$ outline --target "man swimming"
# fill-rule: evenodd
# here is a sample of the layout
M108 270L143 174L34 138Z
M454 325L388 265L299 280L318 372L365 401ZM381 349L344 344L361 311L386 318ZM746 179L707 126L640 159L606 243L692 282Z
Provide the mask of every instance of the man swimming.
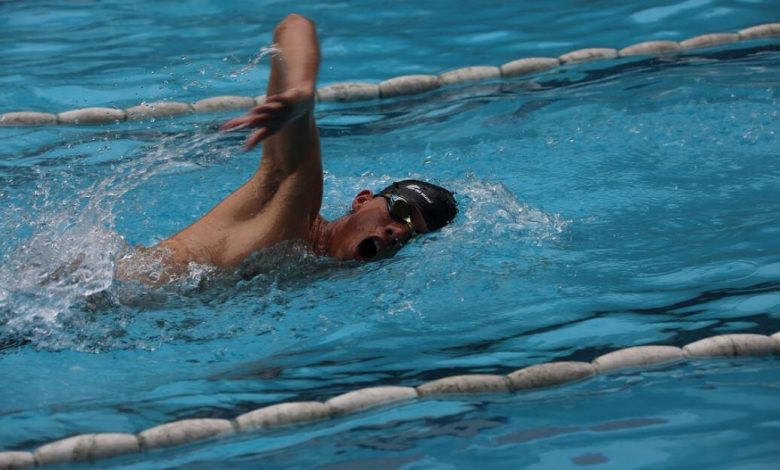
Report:
M314 117L315 87L320 60L320 52L314 24L302 16L293 14L284 19L275 29L274 40L277 51L273 58L265 102L251 110L247 115L230 120L220 128L227 132L250 128L254 130L246 140L245 149L250 150L262 141L262 159L258 171L242 186L218 204L202 218L157 246L169 252L172 262L181 267L193 262L223 267L236 267L252 253L287 240L302 240L314 253L338 258L369 261L393 255L414 236L439 229L452 221L458 211L452 193L436 185L414 180L397 181L377 194L364 189L354 197L350 213L336 220L327 222L319 213L323 192L323 176L318 132Z

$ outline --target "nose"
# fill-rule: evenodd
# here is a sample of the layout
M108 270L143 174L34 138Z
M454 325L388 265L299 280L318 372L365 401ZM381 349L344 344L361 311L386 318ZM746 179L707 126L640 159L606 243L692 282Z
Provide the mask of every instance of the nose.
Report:
M386 243L390 246L394 246L399 245L407 241L410 236L409 229L406 225L396 222L387 225L384 232L385 238Z

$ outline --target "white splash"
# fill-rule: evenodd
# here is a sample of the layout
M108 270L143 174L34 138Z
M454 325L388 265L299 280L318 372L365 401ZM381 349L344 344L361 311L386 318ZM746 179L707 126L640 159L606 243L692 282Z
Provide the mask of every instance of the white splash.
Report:
M465 181L457 182L452 186L457 195L468 200L460 204L461 210L465 207L464 220L460 229L454 226L456 230L462 230L467 232L486 231L492 236L505 236L531 239L534 244L538 245L547 240L556 239L564 230L569 222L557 214L550 214L521 202L504 184L484 181L469 176Z
M80 323L83 316L104 296L112 297L111 289L114 284L115 261L131 250L114 228L114 208L124 195L156 175L174 168L186 167L215 158L213 152L207 151L218 137L215 133L166 135L141 157L127 157L114 166L111 175L86 188L78 188L71 184L73 168L61 170L38 170L35 197L22 222L32 230L32 235L17 246L0 261L0 339L12 337L30 339L36 344L49 346L57 340L46 340L70 322ZM53 191L60 186L74 190L72 195L63 197L61 192ZM200 270L194 269L194 276L200 276ZM182 139L188 143L181 146Z
M254 69L262 60L265 56L270 55L277 55L279 51L276 44L272 44L266 47L262 47L256 55L250 60L248 64L235 71L229 73L230 78L237 78L240 76L244 75Z

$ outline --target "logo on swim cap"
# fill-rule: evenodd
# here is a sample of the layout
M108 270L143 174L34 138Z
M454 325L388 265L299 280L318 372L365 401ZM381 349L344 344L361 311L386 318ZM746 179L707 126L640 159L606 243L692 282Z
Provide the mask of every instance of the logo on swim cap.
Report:
M405 186L405 187L414 191L420 195L430 204L434 203L433 202L422 190L418 185L413 184Z

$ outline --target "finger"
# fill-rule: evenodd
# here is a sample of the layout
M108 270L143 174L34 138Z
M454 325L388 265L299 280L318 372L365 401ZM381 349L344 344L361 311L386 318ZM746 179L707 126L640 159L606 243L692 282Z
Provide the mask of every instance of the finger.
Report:
M262 127L264 128L259 129L252 133L245 143L244 146L245 151L248 151L255 147L260 141L269 136L271 130L267 127Z
M225 122L220 126L220 130L224 130L234 126L235 125L243 118L234 118Z
M243 148L247 151L252 149L259 143L263 140L268 137L272 134L271 130L265 127L252 133L246 141Z
M254 118L251 116L240 116L242 117L235 118L228 121L221 126L219 130L225 132L235 130L235 129L245 127L245 125L249 123Z
M230 121L220 126L220 132L230 132L242 129L248 127L249 123L244 121L245 122L238 122Z
M265 114L243 116L238 118L233 119L227 122L220 127L220 131L225 132L230 132L252 127L265 127L267 122L274 122L279 120L279 117L265 113Z
M264 113L276 111L284 108L284 104L280 102L272 102L257 106L250 111L250 114L254 115Z
M266 98L265 103L271 103L280 102L284 100L283 96L280 94L275 94Z
M271 113L263 113L255 116L253 116L253 122L258 123L258 127L261 125L265 125L265 121L275 120L279 117Z

